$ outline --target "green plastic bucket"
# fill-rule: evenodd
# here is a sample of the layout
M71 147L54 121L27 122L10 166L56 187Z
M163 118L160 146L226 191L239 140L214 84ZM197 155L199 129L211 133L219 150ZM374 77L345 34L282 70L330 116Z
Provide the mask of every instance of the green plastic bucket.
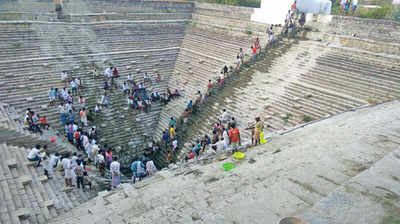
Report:
M224 163L222 166L225 171L229 171L235 168L235 164L233 163Z

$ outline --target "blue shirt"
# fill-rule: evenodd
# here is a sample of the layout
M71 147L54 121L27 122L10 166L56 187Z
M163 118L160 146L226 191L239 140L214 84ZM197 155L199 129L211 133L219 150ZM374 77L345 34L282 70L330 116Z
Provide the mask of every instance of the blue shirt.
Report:
M166 143L169 139L169 137L167 133L165 133L166 134L163 134L162 138Z

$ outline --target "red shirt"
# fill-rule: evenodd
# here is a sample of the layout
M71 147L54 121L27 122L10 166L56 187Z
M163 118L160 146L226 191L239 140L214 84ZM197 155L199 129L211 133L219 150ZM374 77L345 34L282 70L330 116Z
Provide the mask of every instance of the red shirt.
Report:
M255 48L252 48L253 55L254 54L258 53L257 52L257 48L253 47Z
M41 124L46 124L47 123L47 119L45 118L41 118L40 120Z
M239 136L240 132L239 134L239 129L235 128L236 129L231 129L229 132L229 137L231 137L231 142L234 143L239 141Z
M116 76L118 76L118 72L117 69L114 69L113 71L113 75Z
M207 85L207 89L210 90L211 88L211 83L208 83Z

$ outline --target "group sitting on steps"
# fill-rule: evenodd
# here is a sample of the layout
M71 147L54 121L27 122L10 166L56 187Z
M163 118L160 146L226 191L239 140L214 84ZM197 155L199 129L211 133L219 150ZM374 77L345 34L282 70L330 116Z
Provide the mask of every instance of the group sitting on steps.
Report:
M120 169L118 158L112 155L113 150L105 145L103 147L97 144L97 138L96 127L89 127L88 121L95 121L94 115L102 110L104 106L108 107L112 104L107 98L107 92L111 92L118 83L114 80L120 77L117 68L109 67L104 71L105 81L103 86L104 92L100 101L94 106L94 113L86 108L86 100L81 94L84 87L83 80L78 77L69 77L66 71L62 73L61 79L67 85L60 91L56 88L49 88L50 105L55 105L59 100L60 120L65 126L65 133L70 143L76 146L77 150L83 152L79 155L75 155L70 159L68 154L61 155L62 165L67 186L71 186L74 179L78 186L84 186L81 181L89 182L86 166L93 163L104 177L106 169L111 172L111 184L114 188L120 184ZM224 152L230 149L235 153L238 149L242 142L239 128L234 117L227 118L227 111L223 111L222 115L213 128L211 138L206 135L192 144L192 149L185 159L187 160L197 157L209 147L213 152ZM122 84L122 93L126 95L128 104L132 109L148 111L153 102L159 101L164 104L181 95L177 89L173 92L169 89L161 95L155 91L148 93L147 89L151 89L152 82L161 82L160 74L143 73L143 82L137 84L131 73ZM215 90L224 88L224 83L226 79L235 68L225 65L215 79L208 81L205 94L198 91L198 98L187 103L183 118L184 121L204 103L208 96L212 95ZM152 160L144 154L142 159L136 159L130 164L133 175L132 183L144 177L153 173L157 170ZM167 155L167 161L170 162L173 154L177 152L178 144L176 119L171 118L169 130L163 133L162 139ZM48 127L45 116L40 122L40 117L29 111L27 115L26 124L32 132L41 132L42 128ZM245 130L253 130L252 143L255 145L263 142L262 136L264 125L260 119L256 118L255 124ZM251 60L255 60L259 54L263 54L258 37L251 46ZM290 12L286 24L286 34L293 33L294 19L294 14ZM244 62L245 53L240 48L237 56L236 69L240 70ZM78 97L80 122L76 121L74 113L74 97ZM271 46L275 40L273 32L273 25L267 32L269 36L267 47ZM157 143L153 142L153 153L158 149ZM96 68L93 72L93 79L98 79Z
M241 143L240 132L237 126L235 118L232 116L232 120L226 121L227 111L224 109L223 114L216 124L212 131L212 139L207 134L201 139L196 140L192 145L191 151L186 155L184 160L187 161L194 158L198 158L201 152L204 152L207 145L213 152L225 152L230 149L232 152L236 152ZM243 65L245 54L241 47L237 55L236 67L231 66L229 69L226 64L222 69L220 74L215 79L215 81L211 80L207 83L205 94L198 90L196 101L189 100L184 111L182 122L186 123L191 115L197 112L208 96L212 95L214 91L223 88L225 79L231 74L233 73L233 70L240 71ZM297 31L295 29L297 16L296 1L288 12L282 32L278 37L293 37ZM252 145L262 144L268 141L264 137L264 124L260 117L256 117L255 122L244 130L251 130L252 134ZM259 38L256 38L253 44L250 48L251 54L250 63L254 63L255 59L261 54L266 53L261 48ZM167 153L167 162L170 162L171 153L175 153L175 150L170 151L169 147L174 147L168 143L178 140L171 138L171 133L168 137L167 131L163 131L162 141L165 146L165 149ZM274 25L271 25L266 32L269 37L266 44L266 49L271 47L277 40L274 34ZM299 21L301 26L303 26L305 21L305 16L303 12L300 17ZM175 134L176 126L170 128L174 130L174 136Z

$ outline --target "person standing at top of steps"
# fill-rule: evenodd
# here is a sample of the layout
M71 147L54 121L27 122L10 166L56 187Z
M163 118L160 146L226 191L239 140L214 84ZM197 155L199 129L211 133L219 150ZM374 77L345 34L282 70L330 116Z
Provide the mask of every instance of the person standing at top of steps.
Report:
M238 150L238 148L241 144L240 132L238 128L236 128L236 124L232 124L231 129L229 132L230 144L231 146L232 144L232 152L237 152Z
M353 16L357 8L358 4L358 0L353 0L352 3L352 11L351 16Z
M254 42L254 46L256 50L256 52L260 52L260 42L258 36Z

